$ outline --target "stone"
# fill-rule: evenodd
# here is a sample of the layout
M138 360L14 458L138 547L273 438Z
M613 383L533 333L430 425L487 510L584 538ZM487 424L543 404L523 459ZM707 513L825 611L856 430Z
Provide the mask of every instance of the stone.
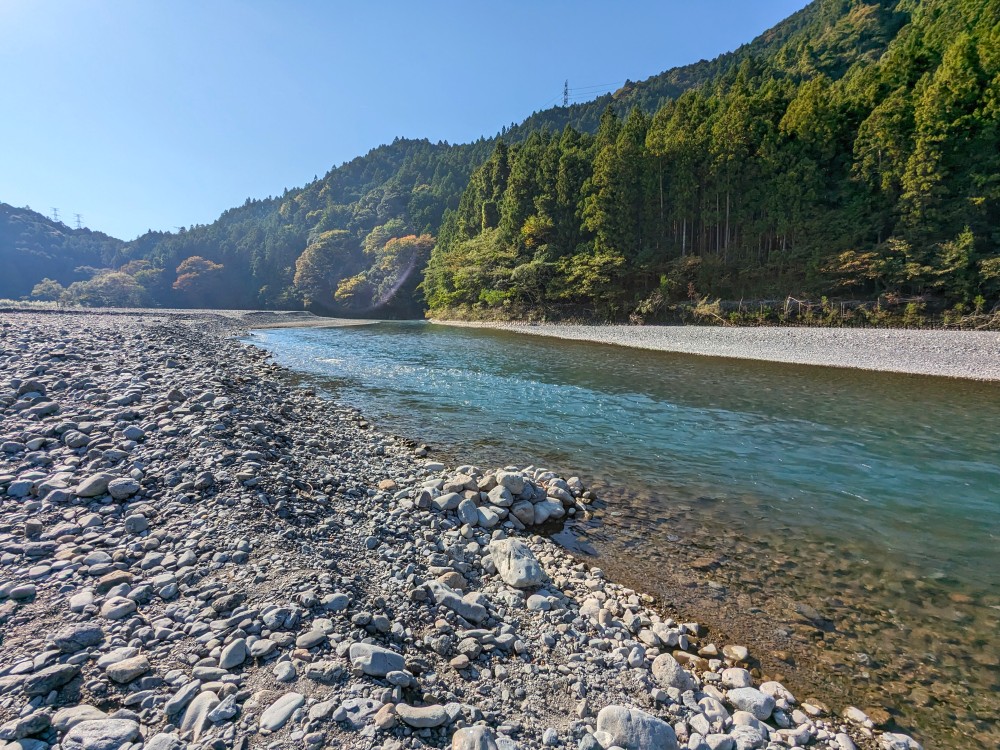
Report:
M144 654L120 661L108 667L106 671L109 677L116 682L123 684L131 682L146 673L151 669L150 663Z
M277 647L276 642L270 639L262 639L252 643L249 650L251 658L262 658L272 653Z
M218 696L213 691L202 691L189 703L185 711L179 727L182 734L191 733L193 739L197 740L210 725L209 715L220 703Z
M498 750L495 733L491 728L483 726L474 726L458 729L452 737L451 750Z
M144 743L143 750L184 750L186 745L177 734L169 733L160 733L155 735Z
M124 500L138 493L141 487L137 480L130 478L120 478L110 481L106 486L107 492L116 500Z
M746 662L749 656L749 652L746 647L737 645L727 645L723 647L722 652L725 658L733 662Z
M335 593L325 597L321 602L325 609L330 612L339 612L347 609L350 602L350 597L344 593Z
M104 639L104 631L99 625L81 624L67 627L62 629L53 637L53 641L57 648L64 653L73 653L96 645Z
M98 658L97 663L98 667L105 670L109 667L122 661L137 656L139 652L138 648L123 646L104 653Z
M763 729L759 729L752 726L740 725L735 727L731 730L730 735L736 743L737 750L750 750L764 747L767 741L766 733Z
M117 586L123 583L130 583L134 577L128 571L114 570L101 576L95 585L95 589L97 593L102 594L106 593Z
M262 714L260 720L260 728L272 731L276 731L284 726L295 711L304 704L305 698L302 694L291 692L285 694L272 703Z
M232 718L237 714L239 710L236 703L236 694L234 693L225 698L213 709L208 714L209 721L216 723L228 720Z
M163 708L164 712L168 717L178 713L185 708L196 695L200 692L202 683L197 679L179 688L170 699L165 704Z
M766 721L771 715L775 706L775 699L759 690L751 687L743 687L729 690L726 696L728 702L735 708L753 714L759 721Z
M111 475L104 473L99 473L86 478L74 489L74 494L80 497L87 498L96 497L102 495L107 491L109 483L114 479Z
M313 704L308 711L308 715L309 719L314 721L326 719L333 713L337 706L334 700L327 700Z
M219 667L222 669L232 669L243 664L249 654L247 649L246 640L242 638L237 638L225 646L222 651L219 658Z
M770 696L776 700L783 699L790 705L796 705L797 701L793 694L779 682L775 681L769 681L762 683L759 687L760 691ZM734 687L745 687L741 685Z
M489 617L489 613L486 607L474 601L475 594L469 594L462 598L449 588L438 582L432 581L427 584L437 603L450 609L469 621L475 623L481 623Z
M658 685L663 688L673 687L683 692L695 688L695 681L688 672L684 670L674 657L669 654L661 654L652 662L652 674Z
M922 750L922 746L911 737L901 733L893 733L885 732L879 739L880 746L885 750Z
M149 524L148 519L143 515L139 514L135 514L126 517L124 521L124 526L127 533L136 535L141 533L149 528ZM114 493L111 494L114 498Z
M499 485L491 490L488 494L490 504L500 507L512 507L514 499L510 491L505 487Z
M380 701L369 698L353 698L344 701L332 714L333 720L337 722L347 722L356 729L360 729L367 723L367 719L377 713L384 704Z
M448 714L443 706L437 705L422 707L416 707L400 702L396 707L396 713L401 720L408 725L415 728L432 728L442 726L450 720Z
M349 649L349 655L352 666L359 668L364 674L377 677L384 677L390 672L403 670L405 666L405 661L402 655L388 649L365 643L353 643Z
M479 523L479 516L476 504L471 500L467 498L461 501L457 508L457 514L462 523L474 526Z
M496 473L496 481L498 485L506 489L513 495L520 495L524 492L526 485L525 479L520 473L514 472L501 471Z
M52 721L48 713L37 711L28 715L14 719L0 726L0 740L8 741L21 739L33 735L42 733L49 728Z
M323 631L315 629L306 632L296 638L296 648L310 649L320 645L327 641L327 635Z
M139 724L135 721L127 719L108 719L88 720L77 723L71 728L61 742L62 750L117 750L139 738Z
M525 543L517 539L494 540L490 546L491 556L498 573L507 585L517 588L525 588L539 586L544 581L544 574L534 554Z
M486 506L476 508L477 519L478 525L484 528L492 528L498 524L501 519L499 514L491 508Z
M10 599L17 601L32 599L36 595L37 591L36 586L30 583L15 586L9 590L8 595Z
M109 620L120 620L135 612L137 608L135 601L121 596L117 596L109 599L102 605L101 612L101 616Z
M740 688L752 686L752 676L746 669L740 668L728 668L723 670L721 676L722 684L728 688Z
M510 514L527 527L535 524L535 515L534 504L529 501L523 500L519 500L510 507Z
M396 708L394 704L389 703L382 706L373 718L373 722L376 729L380 731L387 731L393 729L397 724L397 715Z
M34 673L25 678L22 688L27 696L46 696L53 690L59 688L73 680L80 672L80 666L66 664L56 664Z
M597 731L608 733L612 745L628 750L680 750L674 730L670 724L643 711L616 705L606 707L599 712L597 719Z
M715 733L705 736L705 743L710 750L734 750L736 746L734 738L727 734L719 733Z
M273 673L277 682L287 683L295 681L298 676L295 666L291 661L280 661L274 666Z
M52 717L52 725L58 732L63 733L83 721L108 719L107 714L93 706L85 704L82 704L61 709Z

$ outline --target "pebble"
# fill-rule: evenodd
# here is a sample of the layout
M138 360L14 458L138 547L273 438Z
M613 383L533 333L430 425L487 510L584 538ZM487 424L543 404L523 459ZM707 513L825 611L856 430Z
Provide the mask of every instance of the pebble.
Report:
M276 731L285 725L294 711L304 704L305 698L301 693L287 693L279 698L266 709L261 716L260 727L270 731Z

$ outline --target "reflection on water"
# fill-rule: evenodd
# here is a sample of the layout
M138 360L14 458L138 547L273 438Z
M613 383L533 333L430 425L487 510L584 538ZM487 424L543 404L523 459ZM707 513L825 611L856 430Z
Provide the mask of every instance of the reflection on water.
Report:
M655 575L673 560L694 560L717 592L729 587L791 597L781 607L811 606L840 624L822 638L824 649L841 656L848 649L886 652L877 658L866 651L848 670L850 679L892 694L894 707L915 724L959 723L967 742L995 738L1000 570L1000 452L994 439L1000 427L1000 389L994 384L688 356L415 323L396 323L352 328L275 330L255 333L253 340L274 352L278 362L302 372L333 379L335 396L396 432L448 449L468 461L539 463L598 482L610 501L594 527L574 529L610 562L627 558L633 571L648 565L648 587L670 589ZM816 638L816 624L791 620L790 637Z

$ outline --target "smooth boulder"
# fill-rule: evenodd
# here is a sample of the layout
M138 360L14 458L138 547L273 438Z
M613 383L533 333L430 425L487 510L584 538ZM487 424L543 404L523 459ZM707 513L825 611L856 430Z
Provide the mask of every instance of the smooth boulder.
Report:
M534 554L528 546L518 539L503 539L494 541L490 545L491 556L498 573L507 584L516 588L528 588L540 585L544 579L544 574Z
M746 711L754 715L758 720L765 721L770 717L775 707L775 699L759 690L751 687L730 689L726 696L729 703L738 710Z
M674 657L669 654L662 654L653 661L652 668L652 674L657 683L663 688L672 687L682 691L692 690L695 686L694 680L688 672L684 670Z
M612 744L627 750L679 750L677 739L674 731L670 724L643 711L622 706L613 705L606 707L599 712L597 720L597 731L607 733L611 738Z
M127 719L109 719L103 719L82 721L71 728L62 741L61 746L64 750L117 750L123 746L132 742L139 736L139 724L135 721Z
M261 716L259 728L271 731L276 731L284 726L295 711L305 703L305 697L301 694L292 692L284 695L279 698L266 709Z
M349 653L352 666L359 668L366 675L378 677L384 677L390 672L403 670L405 666L404 658L394 651L370 644L362 643L355 643L350 646Z

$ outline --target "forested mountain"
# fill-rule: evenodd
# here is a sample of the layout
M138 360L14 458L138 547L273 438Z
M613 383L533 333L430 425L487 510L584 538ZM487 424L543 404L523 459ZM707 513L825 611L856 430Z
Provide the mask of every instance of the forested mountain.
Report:
M30 294L34 285L47 276L62 285L89 278L92 269L109 267L118 264L125 243L101 233L85 229L72 229L64 224L53 221L29 208L16 208L0 202L0 297L16 298Z
M24 296L45 277L35 296L85 302L236 307L306 307L322 312L412 316L425 311L466 315L576 314L593 317L654 319L671 301L808 296L862 297L915 295L965 309L993 307L1000 295L1000 0L818 0L737 51L632 83L592 102L545 110L491 138L462 146L400 139L336 168L303 188L232 208L211 224L171 233L151 232L128 243L49 221L32 212L6 207L0 215L0 261L18 271L0 276L0 296Z
M449 213L431 258L424 287L432 312L468 315L562 309L600 318L653 317L668 302L709 297L761 299L798 295L917 295L965 310L995 305L1000 297L1000 0L937 0L879 3L844 0L811 5L811 20L788 36L787 43L760 56L748 55L720 75L666 103L651 116L637 106L623 117L607 107L594 136L568 126L560 133L535 131L522 144L499 143L487 163L475 172L457 210Z
M878 31L861 39L851 33L850 9L854 4L837 0L833 2L814 2L789 17L751 42L709 61L705 60L669 70L639 82L628 81L618 90L588 102L553 108L533 114L520 124L513 124L503 132L504 139L510 142L522 141L533 132L547 130L561 132L567 124L579 131L596 133L603 111L611 105L620 116L636 107L650 114L685 92L717 79L750 59L770 59L776 67L787 70L793 68L802 58L814 58L827 73L834 73L858 59L876 60L906 17L905 13L892 13L896 2L883 3L881 13L891 13L880 19Z

